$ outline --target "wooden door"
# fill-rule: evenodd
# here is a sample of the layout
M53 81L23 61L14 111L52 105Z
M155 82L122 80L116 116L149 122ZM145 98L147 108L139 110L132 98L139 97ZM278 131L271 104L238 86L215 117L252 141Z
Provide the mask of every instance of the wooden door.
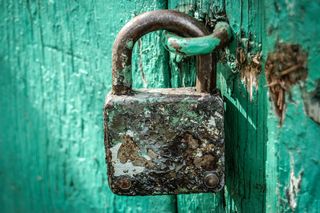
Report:
M12 212L293 212L317 212L320 208L320 188L318 182L320 174L320 149L319 100L320 74L319 69L320 47L318 15L320 11L320 2L316 1L218 0L95 0L91 1L85 0L0 0L0 72L0 151L0 212ZM218 54L218 85L225 98L226 170L226 187L221 193L147 197L127 197L113 195L107 185L106 168L104 157L102 110L105 96L110 89L111 77L111 50L114 39L121 27L134 16L145 11L167 8L179 10L197 18L211 28L217 20L228 20L234 33L234 39L229 46ZM145 36L136 44L133 57L134 87L172 87L194 85L194 60L167 53L161 44L161 34L157 32ZM281 128L278 119L284 115ZM279 81L287 87L278 88ZM280 109L285 102L286 110ZM282 75L274 75L277 70ZM278 60L281 55L285 61Z

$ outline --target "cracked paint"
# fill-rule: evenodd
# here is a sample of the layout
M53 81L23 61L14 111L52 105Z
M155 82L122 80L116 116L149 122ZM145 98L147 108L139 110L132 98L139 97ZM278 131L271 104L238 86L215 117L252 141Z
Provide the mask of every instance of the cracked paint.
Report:
M293 155L290 155L290 177L288 186L286 190L286 192L287 200L292 211L294 212L297 206L297 202L299 191L300 193L302 178L303 174L303 170L299 172L298 176L296 178L295 173L295 168L294 170L295 164Z
M124 163L117 157L118 155L119 150L122 144L120 143L118 144L117 144L113 147L110 150L112 155L112 159L116 159L113 162L113 163L115 167L114 172L114 176L118 176L127 175L132 176L143 172L145 168L145 167L135 165L130 161Z

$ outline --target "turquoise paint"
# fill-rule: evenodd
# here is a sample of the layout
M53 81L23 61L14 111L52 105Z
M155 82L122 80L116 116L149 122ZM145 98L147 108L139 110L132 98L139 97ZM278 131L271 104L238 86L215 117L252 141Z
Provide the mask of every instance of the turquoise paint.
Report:
M114 38L122 26L135 15L144 11L167 7L167 1L100 1L52 1L42 2L5 0L1 5L0 20L0 67L1 71L0 86L0 109L2 113L0 121L0 178L2 185L0 189L1 212L173 212L177 211L228 212L292 212L285 191L290 185L290 175L293 171L296 179L303 170L300 190L297 194L295 212L315 212L319 207L319 187L316 187L319 175L319 157L315 151L319 149L319 125L306 116L299 86L293 87L293 98L297 104L288 103L284 125L280 128L267 95L267 89L263 71L259 78L259 85L251 102L234 62L237 41L246 44L250 33L255 44L251 49L258 51L262 49L263 63L268 53L273 51L277 40L301 45L308 53L308 77L305 83L308 92L315 90L316 81L320 79L319 64L319 29L317 19L320 8L319 1L277 1L169 0L169 7L174 8L179 5L179 9L208 24L216 15L226 13L232 30L235 34L235 41L230 45L227 63L218 63L218 78L219 86L226 98L226 141L227 185L224 194L207 194L189 195L150 197L122 197L113 195L107 187L102 138L102 110L105 94L111 89L111 49ZM195 81L194 60L168 53L161 45L161 35L157 32L146 36L134 48L133 73L134 87L172 87L193 85ZM167 62L170 57L170 69Z
M172 53L176 53L185 56L193 56L198 55L209 54L215 51L219 48L223 48L224 46L228 45L228 41L232 39L232 33L228 23L224 22L218 22L215 26L213 33L207 36L191 38L185 38L174 34L169 32L164 32L164 37L163 42L167 50L171 51ZM225 43L222 43L221 38L221 32L226 32L226 38L224 38Z
M211 20L216 20L222 14L226 12L231 29L234 33L234 38L232 43L227 48L228 53L223 52L217 55L227 56L223 63L220 61L217 66L218 75L217 80L218 86L225 97L226 101L225 123L226 147L226 186L223 193L212 195L205 194L193 195L178 195L178 209L182 212L265 212L265 190L266 186L265 177L265 159L267 135L266 121L267 119L267 90L264 86L265 80L263 75L259 77L259 87L253 96L252 102L245 86L242 82L238 67L230 67L229 65L236 64L236 50L240 42L249 37L249 32L253 32L252 41L257 44L252 50L255 53L260 50L259 45L262 41L262 36L266 34L263 29L262 17L264 16L264 1L253 1L249 2L241 1L220 1L198 0L193 1L185 0L169 1L169 5L194 16L205 23L210 23ZM181 81L175 81L176 84L189 84L195 73L185 64L191 63L186 57L178 64L173 56L171 72L177 73Z
M296 85L291 89L293 102L287 98L287 107L283 126L279 129L278 122L278 118L274 116L272 106L269 110L268 121L269 139L267 161L269 168L270 175L267 180L268 184L267 203L269 211L286 212L318 212L320 205L320 190L318 182L320 174L320 166L319 168L320 157L318 153L320 146L319 140L320 136L320 125L312 120L306 115L305 110L304 102L302 94L304 91L300 89L301 85ZM318 36L320 32L320 28L317 19L320 9L320 2L304 0L291 2L283 1L278 1L270 2L267 8L268 17L266 25L270 33L266 40L267 44L265 48L266 53L273 50L277 41L281 41L287 43L299 44L308 54L308 59L307 63L308 71L308 75L307 79L303 84L307 92L313 91L316 87L316 83L320 78L320 74L319 70L320 60L319 48L320 42ZM288 193L292 181L298 179L301 172L303 173L300 186L294 197L292 192ZM271 193L277 190L277 194ZM291 197L291 202L287 198Z
M0 183L0 211L4 213L36 212L175 212L176 201L175 196L142 197L123 197L115 195L108 189L103 139L103 116L102 111L106 94L111 90L111 49L115 36L122 26L136 14L146 11L167 7L165 1L138 0L134 1L119 0L115 1L35 1L7 0L0 3L0 68L1 72L0 83ZM166 87L168 83L167 51L161 46L159 32L141 38L141 45L134 47L133 62L132 67L135 87L149 86L158 87ZM140 80L144 72L144 81Z
M212 52L218 47L220 43L220 39L212 37L212 35L196 38L184 38L171 33L167 32L165 37L167 37L165 44L166 48L171 52L181 54L185 56L191 56L204 54L208 54Z

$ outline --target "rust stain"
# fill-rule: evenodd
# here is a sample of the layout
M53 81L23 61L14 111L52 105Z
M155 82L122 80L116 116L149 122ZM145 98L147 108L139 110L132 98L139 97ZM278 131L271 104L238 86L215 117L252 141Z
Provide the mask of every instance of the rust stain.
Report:
M149 168L150 168L154 167L154 163L140 156L139 152L140 150L138 145L133 141L132 137L125 135L124 140L125 142L121 144L121 145L118 151L118 159L119 159L121 163L126 163L129 161L131 161L134 166L143 166Z
M283 122L285 113L286 103L286 95L290 95L288 96L291 97L290 91L291 87L301 81L304 81L307 77L307 54L299 45L295 44L278 43L275 51L269 54L266 62L265 71L271 98L274 103L275 111L280 120L280 126Z
M196 92L194 88L181 88L177 89L140 89L134 91L134 95L122 96L108 96L105 108L105 141L107 153L109 185L116 194L131 195L171 194L199 192L216 192L222 189L224 182L224 148L223 101L218 94L213 95Z
M170 44L176 51L176 53L183 55L185 54L179 50L181 50L181 46L179 46L178 42L176 40L172 40L171 39Z

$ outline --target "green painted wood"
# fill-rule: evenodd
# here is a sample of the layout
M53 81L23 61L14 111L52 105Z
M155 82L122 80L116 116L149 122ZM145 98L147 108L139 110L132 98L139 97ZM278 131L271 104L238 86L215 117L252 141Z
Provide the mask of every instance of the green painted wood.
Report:
M318 36L320 31L317 21L320 5L318 1L304 0L300 1L234 0L190 0L148 1L144 0L92 1L58 1L2 0L0 6L0 71L0 152L0 212L197 212L317 212L320 208L320 189L317 182L320 175L319 154L320 125L306 115L303 94L314 91L320 78L319 65L320 57ZM187 13L206 23L209 29L216 19L226 14L235 36L228 49L219 53L218 74L218 85L225 97L226 107L225 121L226 137L226 186L223 192L216 194L207 194L148 197L122 197L113 195L107 186L105 169L102 124L102 110L105 94L110 90L111 76L111 50L113 40L122 26L135 15L144 11L166 8L174 8ZM308 77L305 83L306 91L301 90L298 84L292 90L294 104L289 102L283 127L278 127L278 119L274 113L273 104L269 101L264 72L264 66L268 53L273 52L277 41L300 44L308 54ZM195 81L194 59L184 58L165 51L161 44L160 32L145 36L135 47L133 70L135 87L172 87L193 85ZM248 67L246 63L239 65L241 50L250 59L262 51L262 69L257 78L258 84L250 96ZM295 192L289 191L300 180Z
M226 14L235 34L235 40L230 46L224 60L227 63L218 63L218 76L219 86L226 99L226 158L227 172L226 179L227 183L224 193L216 195L178 195L178 210L182 212L202 211L207 212L315 212L319 211L319 200L320 194L317 180L320 176L319 165L319 142L320 126L306 115L304 105L306 92L315 91L319 81L319 26L316 18L320 10L319 1L234 1L184 0L170 0L168 6L193 15L210 26L210 22L221 15ZM301 45L304 50L308 52L308 77L305 83L307 91L301 90L297 84L292 90L292 96L294 103L288 104L284 126L279 127L279 120L274 113L273 105L268 98L268 91L264 74L264 65L268 54L274 51L275 45L279 41ZM262 73L257 77L258 85L251 100L247 87L250 81L245 81L245 66L239 69L235 60L237 56L235 51L237 47L242 47L245 54L249 53L251 59L261 51L262 55ZM183 66L177 66L175 61L171 59L174 68L173 72L180 72L180 76L187 76L188 84L194 77L193 70ZM181 85L181 81L175 82Z
M111 77L111 49L115 36L122 26L136 14L147 11L166 7L166 1L144 0L128 1L124 0L112 1L56 1L2 0L0 14L0 68L1 72L0 83L0 183L0 211L5 213L18 212L175 212L176 200L174 196L143 197L122 197L113 195L107 186L105 158L103 139L103 117L102 112L105 96L110 89ZM156 33L145 37L135 50L134 67L135 86L153 86L166 87L168 81L166 51L160 46L160 34Z
M218 194L182 195L178 195L178 212L265 212L265 148L267 137L266 127L267 107L266 108L267 100L264 76L259 77L260 84L257 92L254 93L253 100L250 100L250 96L241 80L240 70L233 67L236 62L236 48L244 45L238 43L249 38L249 32L253 33L255 37L252 41L254 45L248 52L256 53L260 51L259 44L261 44L264 33L262 30L263 1L215 1L199 0L195 1L181 0L173 0L169 2L169 7L176 8L196 17L205 23L209 23L222 15L226 13L232 28L235 34L235 38L230 46L228 55L229 59L224 63L219 63L217 68L218 74L218 84L222 93L226 98L225 128L226 138L226 190ZM186 74L192 78L195 74L191 75ZM186 72L183 68L180 72Z
M270 1L267 6L267 10L268 16L266 24L266 28L270 30L266 40L267 42L266 51L270 52L274 50L277 41L281 41L287 43L299 44L308 54L307 67L308 65L308 76L305 83L306 91L300 89L300 85L295 85L292 89L292 102L287 97L287 108L283 125L280 129L278 123L278 118L274 116L272 106L269 110L267 127L268 125L269 138L267 160L267 171L271 174L267 178L268 185L266 198L267 208L269 212L320 212L320 188L318 183L320 175L320 157L319 153L320 147L320 124L312 120L306 113L306 107L303 102L307 100L302 96L306 92L311 92L315 90L317 85L319 86L320 74L319 70L320 60L320 42L319 38L320 28L317 18L320 10L320 1L312 1L304 0L302 1ZM293 182L297 184L293 191ZM318 90L318 99L314 99L320 102ZM319 113L316 117L320 117Z

